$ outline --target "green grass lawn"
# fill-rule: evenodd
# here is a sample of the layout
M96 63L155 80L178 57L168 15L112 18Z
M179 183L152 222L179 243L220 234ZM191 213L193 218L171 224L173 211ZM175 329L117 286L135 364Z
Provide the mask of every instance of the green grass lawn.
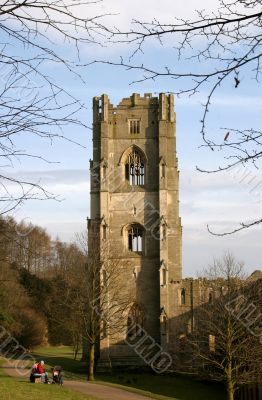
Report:
M164 396L169 399L192 400L221 400L226 399L226 393L223 385L207 382L201 382L189 377L157 375L152 373L135 374L121 373L122 372L111 375L97 375L97 383L102 383L125 386L128 391L135 388L141 391L150 392L154 398L160 399ZM58 347L40 347L34 350L38 359L43 359L48 367L57 364L63 365L66 379L86 380L87 372L86 367L81 364L79 355L78 360L72 360L72 352L70 347L62 346Z
M93 397L78 393L74 391L58 385L30 384L27 380L18 379L6 376L0 364L0 396L1 400L28 400L32 399L43 400L49 399L60 400L97 400Z
M39 347L35 348L33 353L37 360L44 360L47 369L55 365L61 365L64 371L64 375L66 379L83 380L87 380L87 367L80 362L81 354L77 357L77 361L73 359L72 350L69 346L61 346L55 347L49 346L51 347Z
M202 382L194 379L171 375L161 375L145 373L141 374L126 374L121 373L117 374L104 376L96 376L100 383L108 382L123 385L130 388L131 387L150 392L156 395L160 400L162 395L169 399L192 400L221 400L226 399L226 393L224 387L219 384L207 382Z

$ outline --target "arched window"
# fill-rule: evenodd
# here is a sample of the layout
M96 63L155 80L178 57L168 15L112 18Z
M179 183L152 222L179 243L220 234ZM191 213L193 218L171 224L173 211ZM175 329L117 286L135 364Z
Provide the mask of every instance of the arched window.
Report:
M101 176L102 180L106 180L107 173L108 163L105 159L103 159L101 165Z
M161 335L166 335L168 332L168 321L167 316L166 314L165 309L163 306L160 311L160 320L161 326L160 324L161 331Z
M129 314L127 322L127 336L130 337L139 337L143 335L144 329L143 330L144 322L144 311L142 307L139 304L135 303L131 308Z
M185 305L186 303L186 291L183 287L181 290L181 305Z
M160 178L162 179L166 177L166 162L164 158L163 157L162 155L160 158L159 168L160 174Z
M136 225L131 225L133 226L129 227L127 232L128 234L128 250L132 251L133 252L142 252L143 250L143 230L140 226Z
M161 165L161 178L165 178L166 174L166 166L163 162Z
M132 150L132 152L128 155L126 164L125 165L125 173L126 179L129 183L130 185L135 186L143 186L145 182L145 169L144 162L142 157L136 150Z
M167 283L167 270L164 264L163 264L160 269L160 284L161 286L165 286Z

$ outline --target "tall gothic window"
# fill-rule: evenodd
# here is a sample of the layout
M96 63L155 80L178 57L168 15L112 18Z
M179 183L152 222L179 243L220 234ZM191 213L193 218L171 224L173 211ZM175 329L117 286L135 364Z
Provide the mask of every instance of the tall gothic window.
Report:
M186 303L186 291L183 287L181 290L181 295L180 293L181 298L180 299L181 305L185 305Z
M137 151L133 150L128 156L127 162L125 166L126 178L130 185L135 186L144 185L145 179L145 171L144 162L141 156Z
M131 226L128 230L128 248L130 251L137 252L142 252L143 250L143 231L141 227L134 225L135 226Z
M144 311L143 309L139 304L135 303L131 308L129 314L127 322L127 336L129 337L133 337L133 338L142 336L144 332Z

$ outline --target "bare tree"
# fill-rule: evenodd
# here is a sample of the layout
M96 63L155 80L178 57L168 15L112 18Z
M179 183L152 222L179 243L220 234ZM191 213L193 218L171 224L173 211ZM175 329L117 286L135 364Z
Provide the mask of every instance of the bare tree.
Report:
M212 151L224 151L225 156L222 164L211 170L198 167L199 171L211 173L226 171L237 166L251 164L258 167L261 156L262 134L261 130L251 126L243 127L221 127L221 131L217 138L213 132L208 132L208 117L215 93L229 83L235 91L240 89L243 77L260 85L262 46L262 9L260 0L219 0L219 5L216 11L209 13L204 10L196 11L196 17L190 20L172 17L172 21L163 23L156 18L152 21L143 21L138 18L132 21L132 29L123 32L116 28L110 30L110 40L116 43L124 43L130 45L130 51L127 58L121 58L120 62L110 61L98 61L140 72L141 76L131 83L142 82L165 78L173 86L175 81L177 95L187 94L191 97L202 90L206 97L203 106L203 114L201 122L201 133L203 141L203 146L208 148ZM161 67L155 67L147 63L147 45L154 39L163 47L170 49L168 59L156 57ZM228 234L262 223L261 217L256 220L249 222L243 222L233 230L222 234Z
M223 381L226 385L228 400L233 400L235 392L244 384L259 383L261 378L261 349L260 338L262 334L259 320L261 308L258 303L259 294L251 290L243 276L243 265L231 255L227 253L221 261L215 261L211 267L204 271L205 282L210 291L211 296L208 302L194 309L194 330L188 337L188 343L192 352L193 362L199 374L206 376L213 380Z
M87 233L77 235L76 242L85 256L85 262L80 262L72 267L64 276L67 282L66 292L62 299L57 299L64 312L54 317L58 323L62 326L66 323L66 327L71 330L73 341L76 349L81 338L87 348L86 354L88 366L88 380L94 380L95 372L95 366L97 357L96 350L99 346L101 340L117 335L126 329L126 323L129 309L134 300L133 296L135 292L133 286L124 284L123 275L127 269L122 266L120 260L116 258L114 251L108 258L108 242L102 243L99 252L97 246L100 240L100 235L96 233L95 236L89 236L89 247L88 242ZM108 357L110 360L110 353Z
M3 259L20 269L23 268L27 269L30 273L40 274L47 270L48 267L55 264L54 256L52 253L52 243L51 238L44 228L23 222L17 223L14 218L5 216L6 217L0 216L0 258L2 254Z
M42 154L32 154L18 144L18 139L21 134L28 140L36 137L52 141L57 138L65 138L63 128L70 124L75 125L84 124L79 119L79 111L83 108L83 104L66 89L64 84L59 82L52 71L59 67L61 74L73 74L81 79L76 65L79 61L79 46L83 43L88 44L97 42L97 36L103 32L103 27L100 21L102 16L97 15L93 16L89 15L89 5L97 2L81 0L73 1L55 0L51 2L44 0L5 0L0 6L0 33L1 37L0 78L0 144L1 170L6 171L18 161L20 162L27 157L43 160ZM7 213L28 199L39 199L56 198L53 194L44 189L39 181L33 182L18 178L7 172L1 172L0 177L1 194L0 192L1 208L0 213ZM76 141L74 137L66 140Z
M84 328L83 332L84 338L88 344L88 367L89 365L88 377L89 381L94 379L95 358L95 352L96 346L102 339L106 339L110 334L110 337L116 336L126 328L127 315L131 305L134 301L134 293L132 285L126 285L122 275L126 269L121 263L121 259L117 258L115 252L111 249L109 258L109 248L110 244L106 241L100 244L100 252L97 246L100 240L100 233L97 233L95 228L95 233L89 237L88 259L84 285L86 296L85 304L87 308L83 314ZM110 353L108 357L110 360Z

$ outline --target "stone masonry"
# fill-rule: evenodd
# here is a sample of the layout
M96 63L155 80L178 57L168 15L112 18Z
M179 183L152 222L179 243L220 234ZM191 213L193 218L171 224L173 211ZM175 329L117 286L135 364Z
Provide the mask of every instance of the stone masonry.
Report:
M90 162L91 176L91 217L89 221L89 230L96 222L100 227L100 242L109 241L109 258L120 258L123 280L134 287L137 307L141 308L143 315L143 328L157 342L166 346L167 337L166 332L161 332L161 324L172 311L169 297L174 285L181 281L181 223L179 215L179 175L176 154L176 116L174 110L174 95L161 94L154 98L149 92L142 97L138 94L125 98L115 107L111 104L107 95L93 98L93 158ZM120 363L125 358L125 362L135 356L124 341L125 337L112 338L108 336L101 341L100 356L101 360L110 346L110 359Z

